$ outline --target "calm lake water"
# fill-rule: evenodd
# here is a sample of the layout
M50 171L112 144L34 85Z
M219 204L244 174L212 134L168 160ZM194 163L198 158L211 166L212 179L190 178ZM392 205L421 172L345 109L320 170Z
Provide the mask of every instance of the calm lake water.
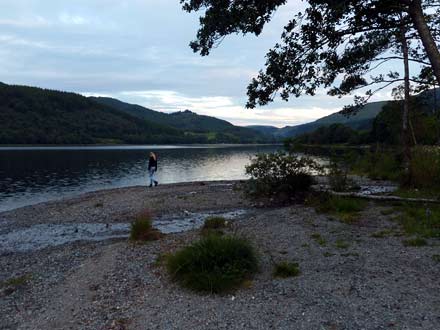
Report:
M250 158L258 153L274 152L282 148L281 146L237 146L212 145L208 146L128 146L106 147L34 147L18 148L0 147L0 211L8 210L19 207L64 197L74 196L81 193L105 189L147 184L148 179L147 168L149 151L156 151L158 155L159 167L157 178L160 183L169 183L214 180L232 180L245 178L244 167L250 162Z

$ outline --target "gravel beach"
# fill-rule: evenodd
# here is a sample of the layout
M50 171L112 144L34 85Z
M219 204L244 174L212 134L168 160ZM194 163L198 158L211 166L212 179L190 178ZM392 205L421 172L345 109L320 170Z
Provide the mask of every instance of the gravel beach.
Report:
M427 246L413 247L401 244L405 237L397 235L374 237L374 233L393 228L394 232L399 232L389 213L387 204L370 202L355 224L347 224L302 205L272 208L259 208L243 197L235 182L220 181L163 185L151 189L141 186L88 193L77 197L35 205L0 213L0 329L289 329L409 329L440 330L440 239L430 239ZM259 272L247 286L233 293L222 295L201 295L181 288L170 280L163 266L156 261L160 255L174 251L201 237L198 228L208 214L223 214L231 219L231 233L249 238L257 249L261 260ZM127 240L127 227L136 214L147 209L153 214L155 227L170 231L160 240L143 244L134 244ZM272 277L274 263L285 260L299 262L300 276L286 279ZM314 238L320 234L320 243Z

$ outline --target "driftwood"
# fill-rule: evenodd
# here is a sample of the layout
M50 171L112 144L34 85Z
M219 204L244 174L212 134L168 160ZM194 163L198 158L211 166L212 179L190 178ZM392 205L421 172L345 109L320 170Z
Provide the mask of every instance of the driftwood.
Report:
M397 201L401 202L422 203L436 203L436 204L440 203L440 200L436 199L416 198L406 198L397 196L389 195L371 195L354 192L337 192L329 190L328 192L332 195L344 197L351 197L367 199L371 200L384 201Z

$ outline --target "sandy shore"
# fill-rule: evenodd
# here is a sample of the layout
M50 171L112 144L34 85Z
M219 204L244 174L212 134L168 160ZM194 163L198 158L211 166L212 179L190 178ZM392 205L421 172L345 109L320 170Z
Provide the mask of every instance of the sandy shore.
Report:
M18 249L20 242L15 245L0 245L0 321L0 329L330 329L440 329L440 263L431 256L440 254L439 240L430 240L428 247L403 247L401 236L371 237L373 233L396 226L383 211L388 206L371 203L355 224L345 224L301 205L277 208L255 208L236 188L235 182L208 182L158 186L154 188L136 187L88 193L75 198L40 204L0 213L0 236L4 242L18 232L29 242L53 234L52 244L28 245L27 249ZM227 213L233 218L231 232L248 237L257 247L261 260L260 270L249 287L228 295L218 296L196 294L180 288L170 281L164 269L155 261L161 253L171 252L200 237L197 229L165 235L162 240L142 245L131 244L126 238L126 229L135 214L146 209L152 212L158 226L175 225L180 221L196 228L205 214ZM300 264L301 276L283 280L272 277L273 263L284 260L295 261ZM116 228L117 236L93 240L86 237ZM87 240L69 240L56 244L61 237L74 237L83 235ZM319 233L326 243L320 244L310 237ZM345 249L340 247L341 240L346 243Z

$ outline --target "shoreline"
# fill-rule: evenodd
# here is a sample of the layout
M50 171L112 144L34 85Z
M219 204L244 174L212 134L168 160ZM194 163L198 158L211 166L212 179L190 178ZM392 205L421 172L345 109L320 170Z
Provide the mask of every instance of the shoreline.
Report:
M105 189L82 193L75 196L63 197L59 199L38 203L0 212L0 234L37 225L53 225L83 223L107 224L120 223L130 223L136 215L146 210L154 216L157 217L188 212L196 212L239 209L251 205L236 196L242 194L234 190L234 186L238 184L243 180L220 180L216 181L202 181L162 184L156 187L150 188L146 186L134 186ZM218 200L218 195L221 195L221 200Z
M235 184L245 181L243 180L211 180L207 181L191 181L185 182L167 183L161 184L157 187L150 188L146 185L137 185L131 186L110 188L106 188L95 190L80 192L72 194L74 195L64 196L49 200L34 203L34 204L25 205L10 209L4 210L0 210L0 223L1 221L1 217L3 213L13 212L14 211L25 208L30 208L40 206L44 206L44 204L57 204L65 202L69 202L72 200L92 198L95 198L99 195L104 195L107 193L114 193L120 191L146 189L146 190L153 189L159 189L162 191L168 188L172 189L174 187L188 187L193 186L210 184L215 186L217 184Z
M107 148L111 149L118 148L162 148L166 147L183 148L194 148L225 147L236 147L259 146L282 146L284 143L251 143L247 144L243 143L235 144L228 144L214 143L212 144L61 144L63 145L55 144L16 144L6 145L0 144L0 150L26 150L31 148L38 149L45 149L49 150L66 148L64 149L77 148Z
M372 234L396 229L387 205L369 202L355 223L347 224L303 205L265 208L257 208L253 202L246 199L236 185L238 181L217 181L163 185L150 189L140 186L97 191L61 201L44 203L0 213L0 235L26 230L69 227L62 237L76 235L77 224L96 225L106 228L123 223L128 225L139 211L150 209L155 220L165 216L184 221L188 215L246 209L233 218L228 233L249 239L260 255L260 270L247 287L221 296L197 294L181 288L171 280L165 268L158 260L166 253L172 253L201 237L196 225L187 231L167 234L159 240L143 244L132 244L125 236L98 241L80 240L35 250L0 253L0 323L6 329L164 329L293 329L370 329L389 328L419 330L440 329L438 302L440 264L431 257L439 254L439 239L431 239L427 247L404 247L401 234L377 238ZM298 261L301 273L297 278L279 279L272 276L274 262ZM22 239L32 239L29 234ZM322 237L319 242L312 237ZM6 284L13 280L18 284Z

